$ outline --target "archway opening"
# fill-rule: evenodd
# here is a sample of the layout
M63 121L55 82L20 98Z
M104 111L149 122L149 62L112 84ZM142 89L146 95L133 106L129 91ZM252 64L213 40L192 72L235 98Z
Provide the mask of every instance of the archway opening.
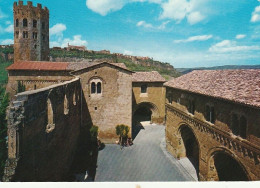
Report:
M152 123L153 117L154 117L158 115L158 111L156 107L152 104L147 102L142 102L144 103L140 103L133 112L132 125L132 138L134 139L140 131L142 128L143 130L145 125L150 125L151 121Z
M187 161L194 170L194 173L197 177L198 179L199 171L199 147L198 142L192 130L189 126L185 125L183 125L180 129L180 133L182 141L182 147L180 150L180 156L184 158L186 157Z
M244 169L243 168L233 157L223 152L218 152L218 153L214 155L214 162L218 179L220 181L247 181L249 180Z

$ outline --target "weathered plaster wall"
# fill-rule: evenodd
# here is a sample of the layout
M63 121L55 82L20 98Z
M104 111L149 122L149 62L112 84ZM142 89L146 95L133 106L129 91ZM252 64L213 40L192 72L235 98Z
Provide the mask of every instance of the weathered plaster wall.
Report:
M116 125L120 124L124 124L130 127L132 122L131 116L132 112L132 79L131 72L118 68L108 64L102 64L99 66L95 66L95 68L91 68L84 72L79 72L81 78L84 95L86 101L88 105L88 109L90 113L93 124L99 127L99 137L103 142L108 143L113 143L119 138L116 134L115 129ZM90 91L92 81L98 82L98 81L102 83L102 92L99 94L91 94L91 89Z
M138 108L140 104L144 103L148 103L153 105L155 107L151 110L153 110L152 118L152 122L157 123L164 123L165 115L165 88L163 87L163 83L157 83L153 82L149 83L133 82L132 87L133 85L133 90L132 88L133 94L133 116L134 114L134 113ZM147 84L147 93L141 93L141 87L143 84Z
M166 135L167 149L177 158L181 158L186 156L182 137L180 131L181 126L186 125L191 128L195 136L199 146L199 174L200 180L218 180L215 171L215 167L212 161L213 155L219 152L224 152L233 158L241 164L250 180L260 180L260 150L259 146L260 142L260 130L259 126L260 122L259 109L257 109L239 104L210 97L195 94L170 88L167 87L166 96L167 97L166 102ZM232 113L236 113L244 115L247 119L247 136L245 140L239 136L233 134L230 127L231 125L231 117ZM205 108L206 104L214 105L216 122L213 124L205 120ZM194 115L188 112L187 105L190 99L194 100L195 104L195 111Z
M81 100L81 87L79 79L73 79L75 80L65 82L61 84L57 84L49 87L32 91L28 91L17 95L15 100L11 104L8 111L8 159L6 165L4 181L61 181L66 180L67 176L76 153L80 130L82 126Z

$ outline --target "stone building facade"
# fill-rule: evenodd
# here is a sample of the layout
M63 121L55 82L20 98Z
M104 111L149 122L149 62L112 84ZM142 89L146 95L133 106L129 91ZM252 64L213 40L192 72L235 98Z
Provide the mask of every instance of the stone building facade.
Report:
M199 180L206 181L251 180L260 180L260 166L259 162L260 158L260 126L259 80L260 70L226 70L224 71L194 71L166 83L166 136L167 148L174 157L178 158L189 157L198 172Z
M43 9L41 4L37 4L37 8L33 6L31 1L28 1L27 5L23 5L23 1L19 1L18 4L15 1L13 5L14 25L14 62L17 62L19 60L36 61L36 60L40 61L44 61L49 60L49 11L45 6Z
M133 119L137 118L138 121L138 117L134 116L139 116L141 121L142 119L143 118L147 118L143 120L147 120L152 122L150 123L154 123L163 124L165 119L165 89L163 85L166 81L157 71L154 71L150 72L137 72L133 74L133 85L132 83L133 91Z

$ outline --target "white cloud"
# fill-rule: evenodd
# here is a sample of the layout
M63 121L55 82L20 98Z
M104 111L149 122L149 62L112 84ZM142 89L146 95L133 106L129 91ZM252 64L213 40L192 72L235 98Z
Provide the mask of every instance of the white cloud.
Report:
M199 12L197 11L195 12L191 12L191 13L187 15L187 19L190 24L192 25L197 23L201 21L206 17L204 16Z
M10 21L6 21L5 24L7 25L11 25L13 23Z
M100 15L104 16L111 12L113 12L119 10L126 4L126 0L86 0L86 6L93 11L100 14Z
M253 22L259 22L260 20L260 6L257 6L252 14L252 16L250 21Z
M9 25L6 29L5 27L5 32L12 33L14 32L14 25Z
M162 24L158 26L154 26L151 24L144 21L140 21L135 25L139 27L149 28L152 29L150 28L157 30L163 30L167 27L165 26L171 21L166 21L162 23Z
M205 19L205 17L201 11L200 9L202 6L204 2L204 0L189 0L191 1L185 0L168 0L168 1L161 4L161 6L163 10L162 14L160 16L161 19L169 18L174 20L178 23L180 23L183 19L187 18L187 21L191 24L195 24Z
M238 34L237 36L236 34L236 39L242 39L246 37L246 35L242 34Z
M184 43L196 41L205 41L210 39L214 36L210 35L197 35L199 36L194 36L187 38L189 39L174 40L174 43Z
M59 38L58 41L51 41L50 44L51 47L55 46L62 47L67 47L69 42L70 45L83 46L87 46L87 44L88 44L86 40L83 40L81 35L74 35L72 39L68 38L64 38L66 39Z
M67 29L65 24L59 23L50 28L50 36L55 35L62 35L63 31L65 31Z
M1 44L4 45L14 44L14 40L12 39L6 39L2 41Z
M252 51L256 51L260 50L260 46L254 46L256 45L250 46L240 46L236 44L236 42L228 40L224 40L210 47L209 50L211 52L219 53L236 52L241 52Z
M147 23L144 21L139 21L136 25L136 26L141 27L141 26L147 28L153 28L152 24Z

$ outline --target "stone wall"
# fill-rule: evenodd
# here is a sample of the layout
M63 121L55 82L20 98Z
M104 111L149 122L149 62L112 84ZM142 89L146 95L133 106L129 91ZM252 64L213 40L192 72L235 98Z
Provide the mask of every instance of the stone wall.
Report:
M45 88L21 93L17 95L15 100L10 104L8 111L8 159L6 164L4 181L65 181L70 172L71 166L76 154L81 128L85 126L82 122L87 121L83 119L89 118L86 111L82 112L82 96L80 80L77 78L72 80Z
M99 127L99 137L103 142L108 143L115 143L116 140L118 140L115 130L116 125L120 124L124 124L130 127L132 122L131 116L132 112L132 77L131 72L109 64L105 63L93 67L86 70L83 70L72 74L79 74L82 82L82 86L84 94L85 99L88 105L87 106L90 113L93 124ZM101 93L91 93L91 84L93 81L96 85L99 81L101 84Z
M160 123L158 124L164 123L165 115L165 88L163 87L163 83L159 83L153 82L149 83L133 82L132 86L133 88L133 116L135 112L138 108L139 108L141 103L142 104L147 105L148 108L151 108L152 112L152 117L151 121L155 123ZM143 85L146 84L147 86L147 93L141 93L141 86Z
M256 108L232 102L187 92L167 87L166 98L166 136L167 148L174 157L179 158L186 157L188 152L184 143L185 139L181 131L184 126L190 129L195 138L194 140L198 145L196 149L198 153L199 161L198 173L200 180L206 180L210 181L219 179L216 169L216 164L214 164L215 156L220 153L229 156L237 162L246 175L249 180L260 180L260 150L259 146L260 142L260 129L258 125L260 124L260 110ZM247 129L246 138L242 138L241 136L232 133L231 124L231 117L234 113L245 116L247 119ZM214 106L215 121L212 123L206 120L206 105ZM188 108L190 99L194 101L195 113L191 113Z
M65 71L23 71L14 70L16 71L9 70L8 83L6 87L7 92L9 93L11 98L13 98L16 93L17 95L18 87L18 81L22 82L20 83L24 85L25 85L25 89L26 91L43 88L46 87L59 83L73 79L73 76L70 75L69 72Z

